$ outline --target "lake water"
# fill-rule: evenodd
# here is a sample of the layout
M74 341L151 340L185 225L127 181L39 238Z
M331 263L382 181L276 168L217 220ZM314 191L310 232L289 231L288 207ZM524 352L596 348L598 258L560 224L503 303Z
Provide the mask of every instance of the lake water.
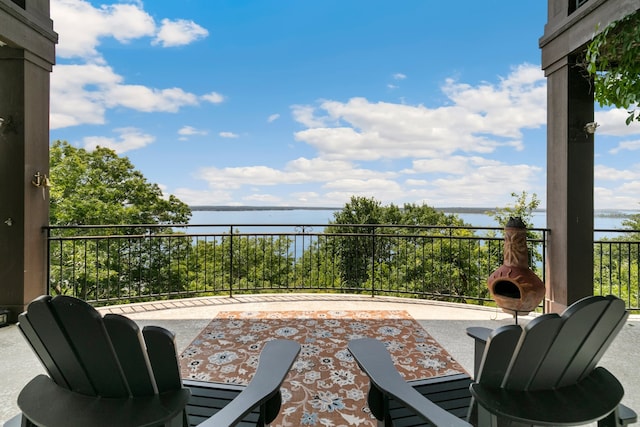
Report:
M334 214L337 210L328 209L322 210L290 209L292 210L239 210L235 211L223 210L194 211L191 219L190 224L222 224L231 225L254 224L286 224L307 225L312 224L323 225L334 219ZM608 212L598 212L594 218L594 229L621 229L624 216L636 213L631 211L619 212L606 211ZM466 213L455 213L466 223L479 227L494 227L498 226L492 217L483 213ZM534 228L546 228L546 212L534 212L532 216Z

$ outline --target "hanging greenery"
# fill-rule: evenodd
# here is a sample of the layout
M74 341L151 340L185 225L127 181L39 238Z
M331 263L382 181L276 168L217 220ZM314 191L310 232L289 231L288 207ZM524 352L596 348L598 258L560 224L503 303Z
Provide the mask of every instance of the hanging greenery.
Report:
M637 107L640 102L640 12L636 12L608 25L601 33L596 36L588 46L585 58L585 65L588 72L594 79L595 89L594 98L602 106L611 106L628 109L629 115L626 120L627 126L634 120L640 121L640 112Z

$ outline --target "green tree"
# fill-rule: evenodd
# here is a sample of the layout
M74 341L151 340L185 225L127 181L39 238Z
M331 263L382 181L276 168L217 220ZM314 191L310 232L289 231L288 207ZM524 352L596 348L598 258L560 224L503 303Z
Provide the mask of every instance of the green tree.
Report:
M50 283L53 292L77 295L86 299L131 298L149 294L162 295L186 289L189 279L186 275L185 261L191 248L187 240L169 240L165 238L150 238L154 235L174 234L171 227L145 229L141 227L127 232L149 235L148 241L116 235L118 229L55 230L56 235L69 238L51 246L51 268ZM112 150L100 147L93 151L76 148L64 141L56 141L50 149L50 172L52 184L50 191L50 224L55 225L79 225L172 224L187 223L191 215L190 207L173 196L164 198L158 185L148 182L126 157L120 157ZM71 237L83 234L114 236L105 239L75 240Z
M351 291L375 287L389 293L422 293L434 296L469 295L470 283L476 283L480 274L476 265L471 265L471 252L478 250L472 242L472 231L454 228L466 225L458 216L447 214L427 205L405 204L402 208L392 204L385 206L373 198L352 197L342 210L334 214L334 223L345 225L331 228L338 236L326 245L334 245L333 250L322 248L319 253L335 254L341 276L343 287Z
M348 235L336 239L338 257L340 264L340 271L344 285L351 291L358 291L369 278L369 273L374 256L380 256L382 251L379 247L376 251L376 243L373 236L376 229L375 225L384 223L384 211L380 202L372 198L352 196L350 200L342 210L334 213L334 224L344 224L343 226L331 228L332 232ZM373 225L370 227L364 227L360 225Z
M628 109L629 114L626 120L627 125L635 120L640 121L640 113L636 107L640 101L640 51L640 12L636 12L606 26L602 32L595 36L587 48L584 65L589 75L593 77L595 86L594 97L602 106L611 106Z
M403 228L401 234L406 234L400 239L395 239L390 252L393 256L387 266L390 279L389 283L405 283L403 292L418 293L438 299L448 299L461 295L478 296L478 286L484 279L481 275L481 265L470 261L477 258L479 240L475 239L472 231L462 227L469 226L456 215L443 212L425 204L404 204L400 210L401 214L397 223L411 228Z
M640 244L640 214L634 214L622 221L623 228L634 232L612 237L599 239L594 248L594 295L601 295L614 294L629 302L629 306L638 306L640 270Z
M136 170L127 157L119 157L112 149L98 147L92 151L74 147L67 142L55 141L50 151L50 174L52 185L50 192L50 224L55 225L142 224L171 224L188 223L191 216L190 207L172 195L165 199L159 186L146 180L140 171Z
M634 239L640 239L640 214L632 214L626 219L622 221L622 226L626 229L631 230L638 231L638 234L634 233L633 236ZM629 237L631 236L627 236L627 238Z
M502 227L506 225L510 218L515 217L521 218L525 225L530 229L533 225L533 219L532 221L533 212L539 207L540 201L534 192L529 199L527 191L523 191L519 194L512 191L511 196L514 200L513 205L508 205L504 207L499 207L492 211L486 213L490 216Z

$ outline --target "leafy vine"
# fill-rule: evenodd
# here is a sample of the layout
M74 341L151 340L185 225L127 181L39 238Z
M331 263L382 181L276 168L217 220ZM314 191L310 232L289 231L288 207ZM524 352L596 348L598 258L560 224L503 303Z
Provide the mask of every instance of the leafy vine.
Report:
M613 106L627 109L629 114L626 120L628 126L633 120L640 121L640 111L638 107L640 100L640 12L636 12L610 24L590 42L586 50L584 66L589 74L593 77L595 90L594 95L595 100L602 106Z

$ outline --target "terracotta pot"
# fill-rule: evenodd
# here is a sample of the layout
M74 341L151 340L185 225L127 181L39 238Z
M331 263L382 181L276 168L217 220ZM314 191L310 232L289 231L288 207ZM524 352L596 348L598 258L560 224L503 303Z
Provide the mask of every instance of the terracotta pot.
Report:
M541 302L545 294L545 288L543 283L540 279L528 266L528 253L526 241L526 227L520 218L511 218L505 228L504 260L502 265L489 276L487 283L490 292L497 305L506 312L514 314L526 314L534 310Z

